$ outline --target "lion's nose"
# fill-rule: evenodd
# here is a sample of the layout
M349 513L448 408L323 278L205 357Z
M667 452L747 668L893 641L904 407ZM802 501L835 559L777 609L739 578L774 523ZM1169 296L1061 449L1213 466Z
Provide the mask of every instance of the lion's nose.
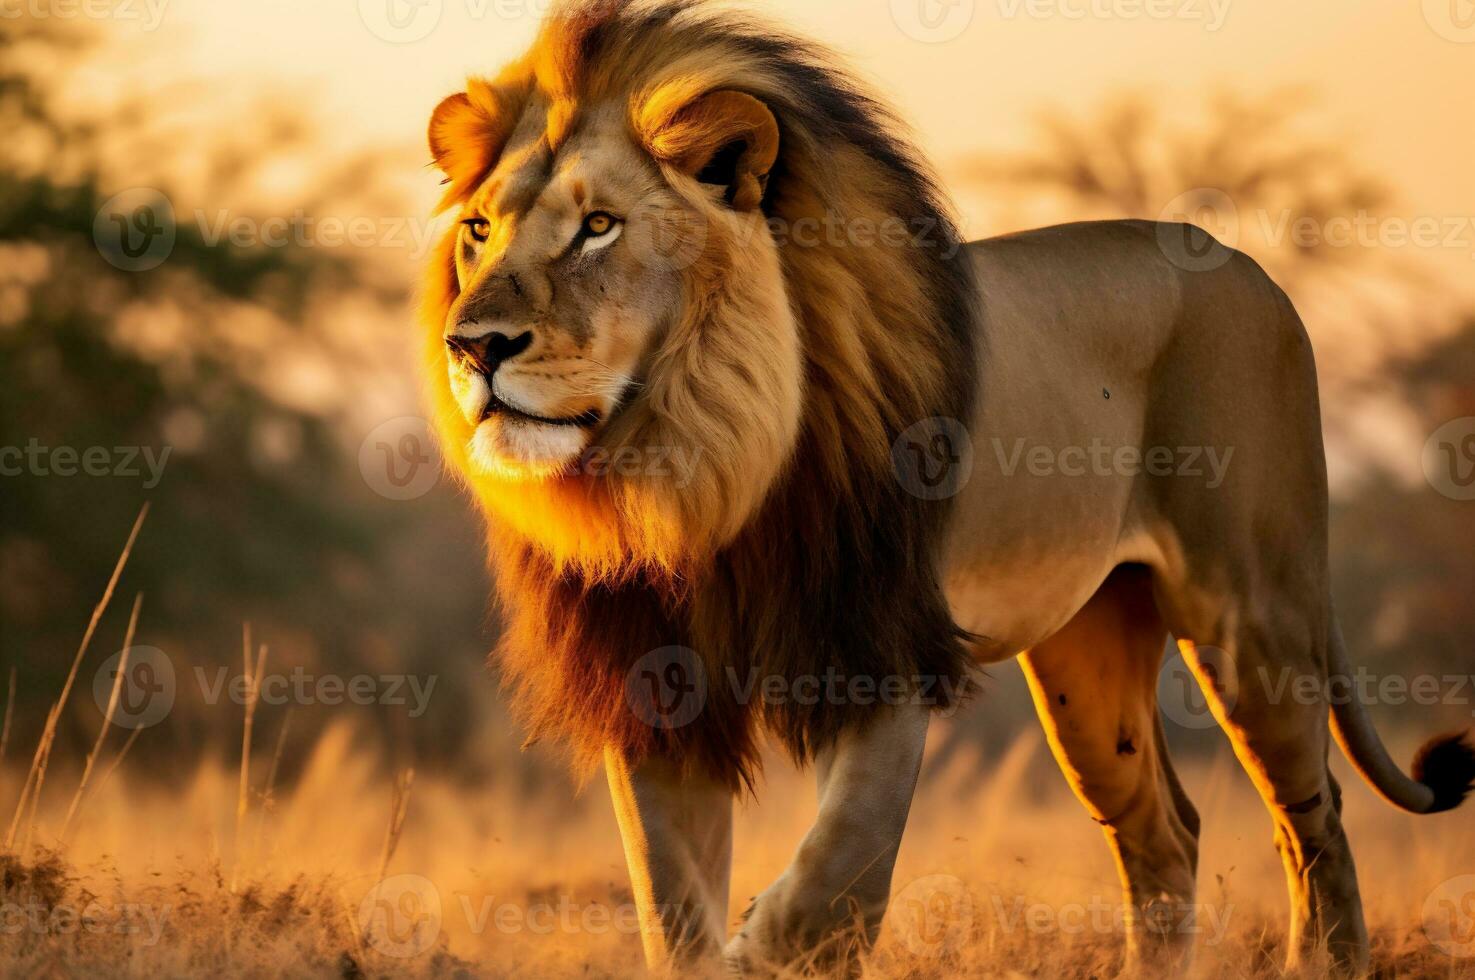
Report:
M532 334L529 330L513 335L494 328L481 336L473 337L451 334L446 337L446 344L453 355L458 355L471 363L484 375L490 379L502 363L518 356L531 346Z

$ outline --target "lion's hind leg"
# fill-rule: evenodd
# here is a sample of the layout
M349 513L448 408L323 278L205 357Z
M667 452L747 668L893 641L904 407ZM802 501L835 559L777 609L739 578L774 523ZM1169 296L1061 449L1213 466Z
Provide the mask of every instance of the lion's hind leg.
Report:
M1185 658L1194 669L1215 716L1272 816L1275 840L1287 878L1291 908L1286 969L1294 971L1307 965L1307 955L1325 943L1339 973L1360 977L1367 972L1369 949L1353 856L1341 820L1341 791L1326 762L1330 743L1325 632L1313 624L1327 613L1326 605L1265 602L1223 618L1240 624L1231 631L1186 632L1200 642L1179 641Z
M1197 930L1195 892L1199 818L1183 791L1167 756L1156 705L1156 679L1168 635L1154 604L1150 571L1137 567L1123 567L1114 572L1093 598L1063 630L1022 657L1022 664L1051 747L1075 793L1102 827L1117 861L1126 903L1129 967L1139 972L1176 974L1189 963Z

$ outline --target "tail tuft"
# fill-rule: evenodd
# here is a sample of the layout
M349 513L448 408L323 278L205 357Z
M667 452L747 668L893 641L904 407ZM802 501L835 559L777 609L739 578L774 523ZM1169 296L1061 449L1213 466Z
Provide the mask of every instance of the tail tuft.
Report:
M1471 741L1469 732L1458 732L1433 737L1416 754L1413 764L1413 778L1434 792L1435 801L1429 813L1444 812L1458 807L1475 786L1475 745Z

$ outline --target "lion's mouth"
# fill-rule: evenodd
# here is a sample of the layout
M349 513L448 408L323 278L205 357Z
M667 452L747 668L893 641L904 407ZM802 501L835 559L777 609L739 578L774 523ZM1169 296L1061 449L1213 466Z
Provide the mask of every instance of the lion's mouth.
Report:
M575 416L560 418L545 417L519 408L511 404L492 391L486 407L483 412L483 420L496 416L517 421L549 426L590 429L598 425L604 416L598 409L590 409Z

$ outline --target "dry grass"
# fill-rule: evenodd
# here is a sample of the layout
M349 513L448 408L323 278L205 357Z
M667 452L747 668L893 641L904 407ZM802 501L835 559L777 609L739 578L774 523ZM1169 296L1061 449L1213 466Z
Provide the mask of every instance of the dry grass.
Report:
M98 779L91 776L107 741L106 722L85 762L49 759L57 724L88 644L127 559L126 547L28 769L0 770L0 800L14 807L8 848L0 851L0 976L387 976L628 977L644 972L616 824L601 785L579 793L556 779L533 783L504 725L489 722L470 767L494 775L473 785L443 773L397 772L380 757L379 740L341 720L321 731L288 790L277 786L290 717L275 718L275 751L251 765L264 650L242 644L250 697L229 719L239 737L239 756L210 758L185 778L147 781L137 766L168 764L147 755L114 775L136 738L126 740ZM866 978L999 977L1105 978L1120 970L1119 896L1115 872L1099 830L1072 798L1032 727L997 760L973 752L929 754L895 879L887 929L862 968ZM1227 751L1179 766L1203 817L1196 974L1259 980L1281 976L1285 892L1266 814ZM1444 882L1475 873L1475 826L1467 812L1418 819L1395 812L1375 797L1335 760L1346 794L1345 820L1359 863L1378 976L1389 977L1475 977L1475 960L1442 952L1424 933L1425 908ZM732 906L736 912L781 871L816 810L812 782L773 758L758 802L744 803L738 823Z
M526 797L510 781L478 791L422 773L409 800L351 727L340 725L323 734L296 783L261 821L260 844L236 843L236 759L206 764L175 793L109 780L91 800L64 855L42 850L0 862L7 915L0 927L0 969L7 975L303 975L632 976L642 969L617 834L601 785L577 797L550 791ZM1069 796L1037 736L1030 732L986 770L966 757L927 771L894 883L898 901L865 975L893 978L969 976L1110 977L1117 973L1121 940L1109 916L1118 899L1114 872L1098 830ZM1284 897L1266 817L1228 757L1187 767L1186 779L1205 816L1198 971L1206 977L1279 977ZM1416 819L1398 815L1352 784L1346 814L1359 861L1379 970L1387 977L1475 977L1475 960L1452 959L1429 944L1420 926L1424 900L1439 883L1475 868L1475 837L1467 815ZM734 873L734 910L779 872L814 811L809 783L774 760L762 803L743 808ZM940 890L956 901L933 909L933 942L919 942L912 898ZM403 902L397 882L423 880L432 886L440 907ZM386 901L409 922L398 936L385 935L370 912ZM60 824L65 798L40 808L38 840ZM386 886L379 885L388 828L394 839Z

